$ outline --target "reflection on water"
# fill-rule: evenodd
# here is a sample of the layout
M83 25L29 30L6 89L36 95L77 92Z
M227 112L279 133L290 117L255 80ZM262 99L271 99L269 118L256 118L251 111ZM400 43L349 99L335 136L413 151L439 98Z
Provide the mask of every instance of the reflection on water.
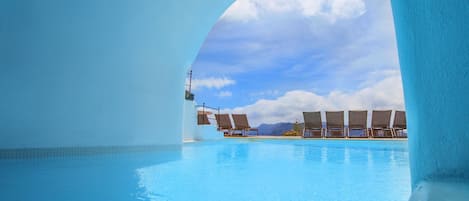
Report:
M230 164L236 161L240 162L245 161L249 158L249 148L248 144L244 143L240 143L242 144L231 144L223 146L211 146L204 149L208 149L217 155L217 164ZM193 152L193 153L197 154L197 152Z
M369 200L392 201L407 200L410 193L410 186L406 142L376 142L332 141L268 140L249 142L242 140L226 140L222 142L205 142L192 144L184 147L182 160L138 169L142 189L145 189L145 200L316 200L321 201L336 200L365 201Z
M394 154L394 150L391 150L389 153L389 162L391 167L395 167L396 166L396 162Z
M373 166L373 154L371 150L368 150L367 153L368 153L367 156L367 164L369 169L371 169Z
M321 150L321 161L322 163L326 163L327 161L328 156L327 153L327 147L322 147Z
M345 148L344 151L344 164L349 164L350 162L350 152L349 148Z

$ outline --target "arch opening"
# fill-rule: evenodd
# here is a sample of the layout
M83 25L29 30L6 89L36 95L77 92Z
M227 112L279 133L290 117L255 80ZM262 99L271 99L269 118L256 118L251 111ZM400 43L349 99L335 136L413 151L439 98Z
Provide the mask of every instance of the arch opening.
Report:
M468 170L469 158L465 156L468 152L464 150L469 136L465 122L469 117L467 95L459 93L469 88L467 76L469 69L466 68L468 60L462 53L467 51L468 44L465 42L463 34L468 34L468 24L462 21L468 14L464 10L469 5L461 1L445 5L441 5L436 1L425 3L418 1L412 3L395 0L391 2L396 28L399 56L405 95L406 109L408 113L410 158L412 178L412 188L417 189L412 198L417 200L429 195L430 189L439 188L427 183L446 181L468 181ZM247 14L243 16L233 16L233 18L258 18L257 14ZM249 10L249 5L245 4L244 8ZM455 194L463 195L460 191ZM433 13L440 13L443 15L437 15ZM451 199L457 199L457 195ZM457 189L461 187L453 187Z
M330 2L322 2L315 6L325 9L315 11L316 7L292 3L294 6L278 10L280 3L276 2L263 6L261 1L249 0L251 1L239 1L231 6L211 31L192 67L194 77L193 84L197 102L203 102L237 112L249 113L255 126L261 123L277 123L283 121L293 121L302 119L301 112L313 110L364 110L381 109L404 110L404 105L392 14L389 2L379 3L367 1L368 7L363 1L330 5ZM341 7L353 7L356 9L339 11ZM300 12L309 9L315 12ZM290 109L288 105L296 105ZM335 7L326 9L329 5Z

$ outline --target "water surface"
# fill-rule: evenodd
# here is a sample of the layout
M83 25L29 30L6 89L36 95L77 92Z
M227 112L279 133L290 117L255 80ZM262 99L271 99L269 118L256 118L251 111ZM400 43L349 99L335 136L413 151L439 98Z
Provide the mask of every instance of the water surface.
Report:
M47 200L73 201L77 200L98 201L108 200L119 201L143 200L154 201L222 201L255 201L259 200L282 201L407 201L410 194L410 181L407 145L406 141L282 140L227 139L218 141L186 143L182 148L130 153L15 159L0 159L0 200L12 201Z

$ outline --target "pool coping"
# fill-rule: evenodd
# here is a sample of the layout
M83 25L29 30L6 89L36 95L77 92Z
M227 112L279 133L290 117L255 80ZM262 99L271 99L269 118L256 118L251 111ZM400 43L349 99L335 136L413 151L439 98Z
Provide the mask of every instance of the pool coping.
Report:
M0 149L0 160L11 159L24 159L47 158L57 158L79 156L77 157L86 156L101 155L108 154L135 153L157 151L180 150L182 145L178 144L176 145L158 145L124 146L85 146L63 147L48 147L26 148L18 148Z

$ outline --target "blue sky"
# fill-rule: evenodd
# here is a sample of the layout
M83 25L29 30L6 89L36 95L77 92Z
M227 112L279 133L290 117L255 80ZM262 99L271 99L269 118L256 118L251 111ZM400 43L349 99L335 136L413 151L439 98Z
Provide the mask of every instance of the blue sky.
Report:
M209 105L223 107L225 112L238 113L247 113L254 124L293 121L301 118L301 111L365 109L403 109L404 105L392 16L389 0L238 0L230 7L213 28L202 47L196 60L193 64L194 90L198 104L204 102Z

